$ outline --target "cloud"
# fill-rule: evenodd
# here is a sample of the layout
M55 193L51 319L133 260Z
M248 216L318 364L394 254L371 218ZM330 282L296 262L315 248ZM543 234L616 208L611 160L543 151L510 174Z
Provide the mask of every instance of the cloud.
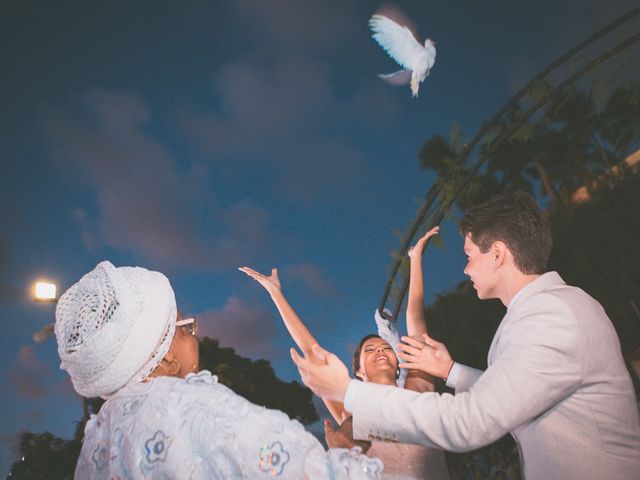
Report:
M218 339L222 347L233 347L239 355L255 358L278 358L286 353L276 349L274 341L280 334L282 330L279 318L276 318L275 313L262 307L252 307L239 297L230 297L222 309L209 311L198 315L199 327L199 336L205 336Z
M201 114L196 113L186 114L183 120L185 133L195 139L210 153L249 152L259 150L275 140L287 141L293 138L291 129L300 130L300 125L312 121L311 115L328 102L327 66L311 57L280 57L270 66L254 64L250 58L242 58L221 68L215 77L214 92L220 100L221 106L219 110L212 109Z
M275 195L307 203L339 199L371 181L372 166L368 164L361 147L346 135L337 133L338 125L344 125L345 132L355 128L349 107L362 105L361 96L339 101L332 96L327 75L327 64L313 58L297 57L283 57L268 67L253 65L248 58L222 68L217 77L215 92L222 106L219 110L182 112L181 123L185 135L207 155L216 158L233 156L233 160L217 164L225 173L242 177L249 171L265 178ZM372 102L386 102L384 95L379 98L374 96Z
M325 278L320 268L313 264L308 262L305 262L300 264L283 268L286 278L299 279L303 280L307 288L313 292L324 297L331 298L338 298L342 296L340 291L329 280Z
M106 246L125 250L161 265L207 268L223 268L236 264L239 258L249 255L259 241L267 240L267 212L245 200L229 206L223 205L214 197L209 167L199 163L183 164L178 161L169 148L152 135L151 111L140 97L128 92L92 89L77 97L71 110L64 111L52 109L43 115L44 132L54 152L54 159L70 182L79 189L88 190L95 201L95 207L78 207L71 213L87 249L94 250ZM252 232L251 242L233 235L239 232ZM239 210L250 214L241 218L235 213Z
M7 376L10 383L15 386L20 397L27 399L33 399L44 398L47 392L45 386L45 381L50 377L51 371L49 364L43 362L37 358L36 353L33 347L27 345L20 348L16 356L16 360L7 372Z
M546 30L546 34L555 48L558 56L599 29L637 7L637 0L618 0L614 2L603 2L599 0L569 0L555 5L556 14L548 17L550 28Z
M216 159L216 167L240 180L248 173L265 179L265 183L278 197L308 204L331 201L337 202L374 181L375 169L365 155L366 146L357 140L356 132L360 129L363 112L371 121L367 128L382 129L396 121L400 112L391 90L383 86L373 73L362 75L362 53L367 47L374 48L360 11L348 2L327 5L322 1L298 2L291 0L258 3L239 0L232 2L237 12L237 20L252 37L249 47L215 71L212 84L213 100L181 111L180 120L184 134L207 155ZM350 66L335 76L333 66L336 61ZM219 163L219 158L229 158L226 162Z
M40 410L31 410L27 412L26 412L21 415L22 419L31 424L34 425L41 423L43 418L44 418L43 412Z
M263 36L289 50L305 52L324 52L341 45L348 36L353 24L357 24L358 20L356 9L350 2L334 2L330 5L323 1L317 0L308 0L304 2L293 0L279 0L267 2L257 2L249 0L234 0L233 4L241 18L247 23L249 28L258 30Z
M55 394L65 397L78 398L79 394L75 391L73 385L69 376L65 374L65 377L53 386L53 390Z

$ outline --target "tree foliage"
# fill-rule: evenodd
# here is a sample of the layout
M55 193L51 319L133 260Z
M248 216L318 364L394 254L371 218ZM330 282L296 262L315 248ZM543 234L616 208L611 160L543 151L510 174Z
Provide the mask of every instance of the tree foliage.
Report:
M233 348L221 348L217 340L204 337L200 343L200 363L202 368L209 370L219 378L220 383L224 384L238 394L259 405L274 409L281 410L302 423L307 425L314 422L319 418L312 401L312 392L296 381L285 382L277 378L273 369L268 361L264 360L253 361L236 354Z
M629 172L600 185L599 189L593 191L589 201L579 204L572 204L554 214L551 218L554 235L554 245L549 264L550 268L559 271L567 283L578 286L598 300L604 307L617 330L624 350L628 351L640 341L640 224L640 173Z
M487 368L487 354L491 341L505 310L501 303L497 300L483 301L479 300L475 290L470 282L466 281L461 283L452 291L438 295L433 303L425 308L425 312L430 336L445 344L454 359L459 362L476 368L483 369Z
M19 448L20 459L13 464L8 478L13 479L38 480L63 479L73 479L75 467L80 451L80 442L76 440L69 441L56 436L49 432L39 433L23 432L20 437Z
M486 166L476 174L462 191L457 188L470 170L471 161L459 162L461 153L460 128L456 124L448 142L442 135L435 135L426 141L418 155L421 166L438 174L437 183L443 191L441 205L449 203L452 192L457 192L456 203L463 210L499 191L522 190L548 198L552 209L558 209L571 203L574 192L583 185L590 191L596 189L601 179L637 148L640 141L640 82L633 81L613 87L595 75L591 83L574 84L548 99L542 113L534 118L525 118L523 113L531 102L541 101L552 91L552 85L547 82L539 82L530 90L528 98L518 103L492 125L478 146L477 155L486 156Z

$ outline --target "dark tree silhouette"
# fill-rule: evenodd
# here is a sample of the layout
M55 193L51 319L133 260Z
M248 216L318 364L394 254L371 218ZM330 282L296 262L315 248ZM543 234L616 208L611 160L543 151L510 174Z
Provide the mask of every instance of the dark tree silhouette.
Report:
M296 381L287 383L277 378L273 369L268 361L264 360L253 361L236 354L233 348L221 348L217 340L204 337L200 343L200 361L202 369L208 369L219 378L220 383L224 384L240 395L255 403L269 408L281 410L306 425L314 422L319 418L312 401L312 392Z
M13 464L8 478L13 479L38 480L63 479L73 479L75 467L80 450L80 441L75 440L67 441L48 432L38 433L23 432L20 439L19 445L20 459Z
M483 200L494 193L511 190L525 190L549 198L552 211L572 203L572 196L578 188L584 187L589 191L598 187L602 177L607 175L638 147L640 139L640 84L636 81L620 85L610 91L601 92L597 76L589 88L572 85L551 99L538 117L522 124L506 139L501 139L501 134L521 122L526 100L514 106L492 127L478 150L480 155L488 155L486 167L475 174L465 189L459 192L455 200L461 209ZM446 192L456 190L456 186L467 173L468 165L458 165L458 158L462 150L459 126L454 125L450 141L437 134L428 139L418 153L421 167L438 173L437 184L441 187L447 202L451 196ZM551 90L551 84L541 84L541 92L531 91L529 100L533 100Z
M566 281L583 289L602 304L618 332L624 351L628 351L640 341L640 247L640 177L637 173L629 173L601 184L599 189L592 191L590 199L582 204L573 204L553 215L551 219L554 233L554 247L549 264L550 268L559 271Z

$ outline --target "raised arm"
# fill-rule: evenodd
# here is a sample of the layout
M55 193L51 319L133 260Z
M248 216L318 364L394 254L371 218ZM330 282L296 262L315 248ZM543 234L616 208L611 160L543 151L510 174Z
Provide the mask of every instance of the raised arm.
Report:
M286 327L292 338L300 350L305 354L310 354L314 345L319 344L291 306L282 291L277 268L273 268L270 277L262 274L248 267L240 267L239 270L252 278L262 285L270 295L272 300L277 308ZM339 402L330 401L323 398L325 404L336 421L340 424L350 415L344 409L343 404Z
M416 242L414 246L410 248L408 254L410 258L410 278L408 294L408 299L406 315L407 327L407 335L414 338L420 338L422 334L428 333L424 315L424 289L422 265L422 257L424 249L429 239L433 236L439 233L439 226L435 226Z
M262 274L248 267L240 267L239 270L243 272L261 284L270 295L281 316L286 327L292 338L300 350L305 353L310 352L313 345L318 343L290 305L282 291L281 283L278 276L278 268L273 268L270 277Z
M410 259L410 277L407 308L406 314L407 330L407 335L412 338L416 339L421 339L423 334L427 334L427 327L424 315L424 289L422 263L424 249L430 238L439 233L439 226L435 226L425 233L408 252ZM405 388L419 392L435 390L435 383L433 378L422 371L410 369L405 384Z

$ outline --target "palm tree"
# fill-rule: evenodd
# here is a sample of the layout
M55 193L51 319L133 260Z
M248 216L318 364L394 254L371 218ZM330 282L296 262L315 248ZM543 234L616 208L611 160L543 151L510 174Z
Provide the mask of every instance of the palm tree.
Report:
M637 143L640 138L640 81L634 81L617 88L609 98L606 106L602 114L605 125L602 133L604 140L610 144L618 158L624 158L631 153L632 147Z

